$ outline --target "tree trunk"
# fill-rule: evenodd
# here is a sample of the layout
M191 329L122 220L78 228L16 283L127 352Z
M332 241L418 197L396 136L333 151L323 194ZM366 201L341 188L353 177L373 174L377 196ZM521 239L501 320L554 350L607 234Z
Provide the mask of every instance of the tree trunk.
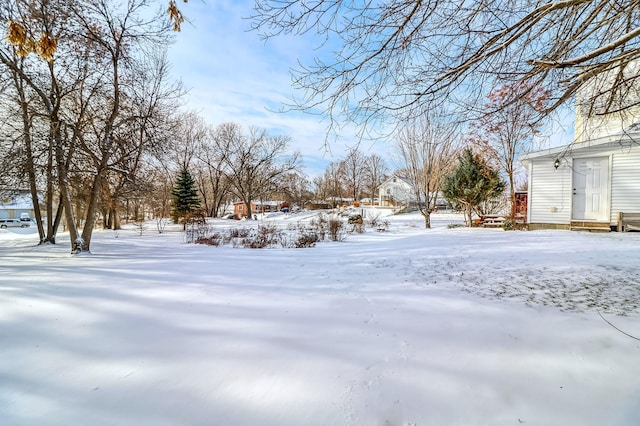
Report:
M511 207L510 212L510 216L514 224L515 224L516 211L516 202L515 193L514 182L513 173L512 173L507 177L509 178L510 192L510 203Z
M74 217L68 182L66 182L66 173L63 171L64 177L59 178L61 179L60 186L61 198L65 220L70 237L71 247L72 253L77 253L81 251L80 242L78 239L78 230L75 217Z
M85 220L82 236L81 251L86 252L90 252L90 247L92 235L96 220L96 214L102 188L104 168L100 167L94 178L90 193L89 203L86 209Z
M60 124L59 120L55 119L52 122L55 147L57 168L58 174L59 187L64 214L70 237L71 247L72 253L78 253L81 249L81 243L78 238L78 230L72 207L72 203L68 176L67 163L63 153L62 138Z
M425 222L425 228L427 229L431 229L430 212L428 208L423 214Z
M250 200L243 200L246 206L247 210L247 215L248 219L252 219L252 214L253 214L251 206L251 198L248 199Z
M55 245L56 234L62 220L63 215L64 211L64 207L62 202L62 198L60 197L56 211L55 216L53 220L54 221L48 220L48 228L51 227L51 236L47 237L48 241Z
M112 220L112 229L115 230L120 230L121 228L121 223L118 211L118 208L114 205L111 210Z
M140 203L137 199L134 206L134 221L137 222L141 221L144 219L140 211Z
M18 83L15 73L14 75L19 96L22 115L23 133L23 138L25 145L25 167L28 177L30 191L34 214L39 235L39 245L47 242L43 225L38 194L31 136L31 123L29 115L28 106L22 85Z
M109 208L103 208L101 212L102 213L103 229L111 229L111 209Z
M53 212L54 185L53 166L53 142L50 140L48 151L47 165L46 176L47 174L46 195L46 206L47 222L46 241L55 244L55 237L61 218L62 210L62 201L60 197L58 200L58 207L55 218Z

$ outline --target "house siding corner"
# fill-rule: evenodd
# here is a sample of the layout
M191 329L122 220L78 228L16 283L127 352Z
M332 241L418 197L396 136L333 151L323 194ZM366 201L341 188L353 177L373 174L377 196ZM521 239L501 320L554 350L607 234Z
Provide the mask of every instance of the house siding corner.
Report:
M635 147L631 148L620 148L612 154L611 172L611 224L617 223L618 212L640 212L640 172L639 168L640 162L640 147Z
M571 214L571 183L572 175L570 166L563 161L557 170L553 166L553 159L544 158L531 161L530 166L530 171L529 224L570 224Z

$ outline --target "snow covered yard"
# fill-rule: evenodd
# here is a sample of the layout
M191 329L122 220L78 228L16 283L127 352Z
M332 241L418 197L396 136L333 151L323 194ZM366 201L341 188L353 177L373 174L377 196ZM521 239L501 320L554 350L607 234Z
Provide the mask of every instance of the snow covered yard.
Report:
M508 232L497 230L446 228L450 216L434 216L435 229L424 230L419 216L392 216L390 232L357 234L340 243L323 243L314 248L257 250L184 244L181 232L155 233L152 226L140 237L135 229L95 233L92 256L70 257L68 243L37 248L35 236L0 233L0 425L519 425L640 425L640 343L614 330L599 317L597 311L623 330L640 337L640 233L587 234L564 231Z

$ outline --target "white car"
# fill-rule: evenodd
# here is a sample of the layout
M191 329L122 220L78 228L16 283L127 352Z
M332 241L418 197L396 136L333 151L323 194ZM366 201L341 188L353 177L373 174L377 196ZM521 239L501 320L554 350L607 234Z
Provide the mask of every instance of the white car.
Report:
M29 227L31 223L22 221L19 219L15 218L11 218L9 219L0 219L0 228L5 229L3 228L14 227Z

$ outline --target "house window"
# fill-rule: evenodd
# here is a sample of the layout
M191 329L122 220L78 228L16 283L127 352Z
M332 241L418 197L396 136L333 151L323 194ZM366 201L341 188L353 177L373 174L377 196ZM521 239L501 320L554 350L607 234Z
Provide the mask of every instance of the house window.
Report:
M386 194L389 195L391 195L391 188L387 188L386 190Z
M239 205L238 207L238 211L242 211L244 206L243 205Z

